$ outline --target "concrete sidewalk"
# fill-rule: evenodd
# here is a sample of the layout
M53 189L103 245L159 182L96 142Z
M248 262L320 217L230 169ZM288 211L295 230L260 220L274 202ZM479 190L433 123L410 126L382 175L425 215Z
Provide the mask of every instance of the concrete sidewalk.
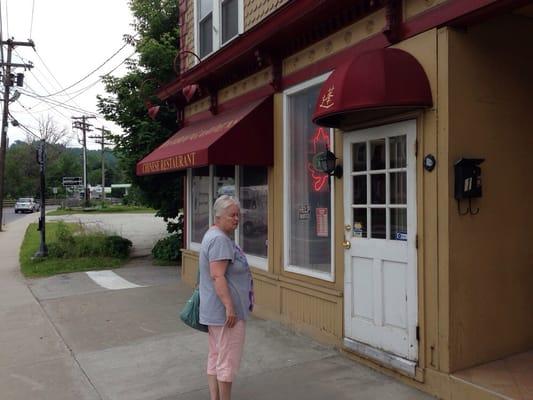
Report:
M136 289L106 290L94 283L83 272L27 281L19 274L18 249L28 222L8 224L7 232L0 233L0 334L0 400L118 399L125 400L193 400L208 399L205 371L207 336L184 326L177 317L177 313L189 296L191 289L181 282L174 268L155 268L142 259L136 259L133 264L114 271L121 277L139 285ZM253 319L248 323L246 348L240 374L234 384L234 399L317 399L427 399L431 397L343 357L333 349L322 346L306 337L293 334L276 322Z

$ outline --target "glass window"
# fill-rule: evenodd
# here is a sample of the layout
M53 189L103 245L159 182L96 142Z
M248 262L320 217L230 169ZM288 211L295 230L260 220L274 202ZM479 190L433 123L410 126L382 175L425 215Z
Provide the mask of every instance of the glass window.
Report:
M229 40L238 34L238 0L227 0L222 2L222 44L226 43Z
M287 209L289 226L286 227L288 235L288 265L309 269L316 272L331 273L331 193L328 175L314 169L312 160L315 154L326 150L330 145L330 131L312 124L311 118L321 85L315 85L287 97L288 105L287 145L288 163L284 171L288 174L288 198Z
M238 231L238 236L234 238L246 254L262 258L267 258L268 234L268 198L267 167L260 167L215 166L193 169L191 170L190 209L190 243L200 243L206 231L213 222L214 216L212 212L212 206L217 198L222 195L230 195L238 198L241 204L241 217ZM266 262L256 260L254 266L262 268L267 268ZM240 177L236 180L236 172ZM213 204L208 203L211 198Z
M210 211L209 198L209 167L205 167L192 170L191 199L191 241L193 242L200 243L204 234L209 227L209 215Z
M267 257L268 221L268 200L267 169L263 167L241 167L239 170L240 174L239 181L240 186L239 191L239 198L241 206L240 236L239 241L244 252L247 254L263 257Z
M196 28L197 32L197 49L200 57L204 57L217 50L231 39L238 35L239 31L239 22L243 15L242 2L238 0L197 0L196 4L197 24Z

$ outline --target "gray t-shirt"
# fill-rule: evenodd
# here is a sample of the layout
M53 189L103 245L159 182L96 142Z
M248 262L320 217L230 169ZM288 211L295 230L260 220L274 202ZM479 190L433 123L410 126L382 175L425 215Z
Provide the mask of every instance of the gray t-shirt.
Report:
M230 260L225 275L235 311L239 321L248 319L253 300L251 272L245 256L241 249L222 231L216 227L212 227L205 234L202 241L199 259L200 279L199 285L200 293L200 323L207 325L216 325L221 326L225 324L226 316L225 308L215 291L214 282L211 277L209 263L215 261Z

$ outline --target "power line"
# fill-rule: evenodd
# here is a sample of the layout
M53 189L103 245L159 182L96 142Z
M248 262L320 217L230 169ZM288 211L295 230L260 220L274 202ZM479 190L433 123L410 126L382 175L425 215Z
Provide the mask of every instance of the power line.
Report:
M97 113L92 111L86 110L82 108L73 106L61 101L45 98L42 97L36 94L34 90L30 86L26 84L26 85L31 91L23 89L22 88L21 93L45 103L58 107L64 108L70 111L95 115Z
M5 5L6 23L6 32L8 39L9 37L9 24L8 7L8 1L10 0L6 0Z
M125 43L124 45L115 52L102 63L97 67L80 79L74 83L63 89L54 93L52 93L46 96L40 96L43 97L49 97L54 96L60 93L62 93L75 86L82 82L99 70L127 46L129 45L129 43Z
M31 39L32 37L32 33L34 17L35 5L35 0L33 0L32 7L31 19L30 30L29 38Z
M3 42L3 28L2 9L2 5L1 0L0 1L0 42ZM4 55L3 46L0 46L0 60L3 66L4 60Z

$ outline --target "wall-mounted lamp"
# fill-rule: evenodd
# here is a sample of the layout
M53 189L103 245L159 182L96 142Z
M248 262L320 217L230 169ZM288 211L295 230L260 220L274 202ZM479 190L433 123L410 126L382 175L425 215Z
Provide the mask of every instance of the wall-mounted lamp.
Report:
M343 170L341 165L336 164L337 157L328 149L328 150L316 154L313 159L314 168L318 171L326 173L330 176L334 176L337 178L341 178L343 174Z

